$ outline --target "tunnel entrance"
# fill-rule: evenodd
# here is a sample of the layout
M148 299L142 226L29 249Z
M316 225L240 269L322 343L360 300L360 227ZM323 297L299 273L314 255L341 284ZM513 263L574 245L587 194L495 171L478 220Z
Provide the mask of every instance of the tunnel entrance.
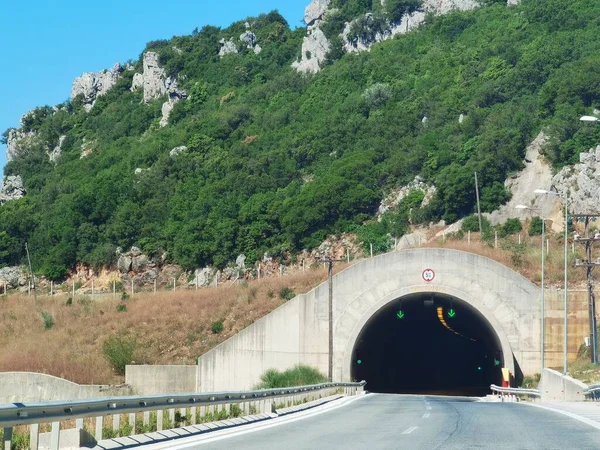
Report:
M420 293L403 297L387 304L376 313L365 325L359 335L352 353L351 372L353 380L367 380L367 390L372 392L459 395L478 396L488 394L490 384L501 385L502 379L501 369L504 365L504 359L513 355L503 355L499 338L485 317L465 301L450 296L433 293Z

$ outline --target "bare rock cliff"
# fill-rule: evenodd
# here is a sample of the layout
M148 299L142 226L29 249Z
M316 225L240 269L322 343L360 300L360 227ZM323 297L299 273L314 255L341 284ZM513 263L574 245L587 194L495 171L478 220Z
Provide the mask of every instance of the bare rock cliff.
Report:
M83 95L83 101L86 111L90 110L98 97L107 93L116 83L120 75L125 69L121 64L117 63L109 70L95 73L89 72L85 73L81 76L75 79L72 86L71 94L71 98L75 98L79 95Z

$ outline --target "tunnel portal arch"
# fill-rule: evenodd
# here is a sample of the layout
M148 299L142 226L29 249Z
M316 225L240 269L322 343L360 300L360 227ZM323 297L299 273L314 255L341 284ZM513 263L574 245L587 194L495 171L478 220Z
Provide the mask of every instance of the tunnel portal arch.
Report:
M496 342L502 358L501 365L509 369L512 374L533 373L538 369L540 357L540 289L528 280L505 266L492 260L472 253L443 249L415 249L399 252L394 252L364 261L338 274L334 279L334 379L349 381L353 379L355 350L360 336L371 321L384 310L401 301L429 296L440 299L456 299L457 303L467 307L472 316L481 318Z

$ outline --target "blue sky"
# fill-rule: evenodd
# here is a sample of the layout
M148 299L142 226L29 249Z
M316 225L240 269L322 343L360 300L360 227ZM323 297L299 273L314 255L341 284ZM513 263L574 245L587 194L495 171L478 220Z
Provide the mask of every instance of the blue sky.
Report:
M18 127L20 116L37 106L60 104L69 97L72 81L84 72L94 72L109 68L115 63L137 58L148 41L189 34L195 28L209 24L224 27L235 21L277 9L288 21L292 28L303 25L304 9L311 0L223 0L219 1L187 0L158 1L154 0L106 0L100 3L70 0L33 0L27 1L5 0L2 5L2 25L0 29L0 46L2 61L0 68L0 134L10 127ZM6 164L6 148L0 145L0 168Z

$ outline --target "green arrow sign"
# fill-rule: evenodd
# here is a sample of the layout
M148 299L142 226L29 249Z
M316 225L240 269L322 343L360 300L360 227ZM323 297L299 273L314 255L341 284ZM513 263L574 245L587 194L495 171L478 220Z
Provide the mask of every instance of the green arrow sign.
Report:
M403 319L405 316L404 312L401 309L399 312L398 310L397 316L399 319Z
M494 360L494 365L496 366L500 366L501 362L499 360L495 359Z
M358 365L361 365L362 364L362 360L358 359L357 362Z
M450 318L454 318L456 316L456 312L452 309L451 308L448 312L448 317Z

